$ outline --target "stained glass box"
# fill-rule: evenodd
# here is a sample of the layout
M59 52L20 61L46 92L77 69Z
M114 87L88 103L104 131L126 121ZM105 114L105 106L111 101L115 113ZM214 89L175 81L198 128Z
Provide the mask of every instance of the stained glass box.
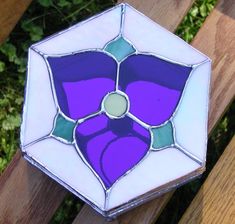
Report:
M198 176L205 170L207 135L208 103L211 63L210 59L127 4L121 4L104 12L54 35L31 46L29 50L28 72L21 130L21 147L24 157L30 162L90 205L106 217L114 217L124 211L153 198Z

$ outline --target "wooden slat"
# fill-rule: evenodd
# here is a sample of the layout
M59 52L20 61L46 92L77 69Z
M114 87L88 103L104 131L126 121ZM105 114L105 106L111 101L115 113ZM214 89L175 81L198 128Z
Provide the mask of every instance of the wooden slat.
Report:
M31 2L33 0L1 0L0 3L0 44L6 39L20 18Z
M235 25L235 0L221 0L213 12L209 17L198 34L194 40L192 44L194 46L201 51L210 56L213 61L213 73L211 83L211 96L210 100L209 123L209 130L211 131L213 127L214 127L225 110L234 97L235 93Z
M81 224L79 223L88 224L132 224L145 223L143 224L153 223L156 218L156 214L160 214L162 210L168 202L171 197L173 193L173 191L172 191L156 199L137 207L129 212L126 213L117 218L118 219L111 222L107 222L103 217L87 205L84 205L81 211L77 216L74 221L73 224Z
M0 178L0 223L23 223L47 223L51 218L51 214L53 214L58 206L54 205L59 205L67 192L64 188L53 181L43 173L39 171L31 165L21 157L21 153L18 151L10 165ZM52 198L54 200L47 200Z
M23 158L19 158L19 154L18 152L14 159L11 163L9 167L0 178L0 223L15 223L15 220L20 220L20 223L41 223L43 217L44 219L43 223L47 222L61 203L66 194L64 190L52 180L38 170L26 164ZM138 8L146 14L152 16L157 22L162 21L159 23L173 32L185 14L192 4L194 0L184 0L183 2L176 0L154 0L142 1L138 0L136 1L128 1L134 6ZM14 186L14 194L8 193L9 189L13 190ZM148 211L155 211L151 205ZM170 17L168 16L174 14L174 16ZM48 209L48 204L51 207Z
M235 91L235 59L235 23L234 18L235 0L222 0L206 21L192 43L193 46L208 55L213 61L213 68L211 86L210 108L209 117L209 133L210 133L234 97ZM159 215L167 203L173 193L171 192L162 196L123 215L119 217L119 223L127 223L131 224L146 223L152 223ZM96 213L90 211L90 207L86 205L82 209L82 213L77 216L74 223L79 223L90 224L94 223L98 224L105 223L103 219L101 222L90 222L94 219L90 217ZM90 214L89 218L82 214Z
M217 163L211 172L209 176L184 214L181 220L180 219L180 224L211 224L209 223L218 224L230 224L235 223L235 164L235 135L230 143L227 147Z
M182 1L178 0L149 0L145 1L141 0L121 0L118 2L126 2L128 3L149 17L156 22L169 30L173 32L177 27L186 13L191 7L194 1L195 0L186 0Z

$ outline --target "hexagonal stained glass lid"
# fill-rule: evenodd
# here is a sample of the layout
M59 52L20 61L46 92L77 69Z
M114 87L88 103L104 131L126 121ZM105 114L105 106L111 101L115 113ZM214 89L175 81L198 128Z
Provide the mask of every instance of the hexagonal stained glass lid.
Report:
M85 201L105 216L114 216L127 209L185 182L202 173L205 165L207 136L208 98L211 61L204 55L196 50L179 38L152 21L127 4L121 4L113 8L33 45L29 50L28 76L21 134L22 151L26 159Z

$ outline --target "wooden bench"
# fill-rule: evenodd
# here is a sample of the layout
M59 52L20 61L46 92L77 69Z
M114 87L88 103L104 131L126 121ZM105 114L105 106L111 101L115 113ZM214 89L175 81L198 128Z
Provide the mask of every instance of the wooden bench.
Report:
M18 150L12 161L0 178L0 223L48 223L68 192L44 174L27 163L21 156ZM202 27L194 39L192 45L209 56L213 61L213 68L211 86L209 121L209 134L213 129L232 101L235 94L235 0L219 0L219 3L206 20ZM235 137L234 137L213 169L207 179L181 219L180 223L235 223ZM178 1L180 0L150 0L146 1L136 0L129 0L128 2L160 24L167 28L171 31L175 30L191 6L194 1L190 0ZM142 223L152 223L156 220L174 192L170 192L160 197L151 201L127 213L122 215L116 220L110 223L120 224L131 223L135 224ZM0 3L0 27L4 27L5 31L0 30L0 43L5 39L29 4L31 0L2 0ZM73 223L92 224L97 224L106 223L105 220L85 204L75 219ZM10 18L12 8L17 8L12 18Z

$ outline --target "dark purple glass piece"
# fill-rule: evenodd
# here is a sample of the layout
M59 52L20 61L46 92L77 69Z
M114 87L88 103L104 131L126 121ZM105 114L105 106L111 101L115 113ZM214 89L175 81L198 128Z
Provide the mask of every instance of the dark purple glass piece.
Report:
M119 84L119 88L128 95L130 102L130 112L146 123L152 125L159 125L161 124L171 117L177 106L179 101L187 79L192 69L192 68L168 62L151 55L143 55L139 54L128 57L125 61L121 63L120 67Z
M91 166L98 176L100 177L106 188L110 188L114 182L132 168L145 156L149 149L151 140L150 139L150 133L145 129L128 117L120 118L122 119L113 120L109 119L106 115L102 114L92 118L77 126L76 131L76 142L80 151L86 160Z
M49 57L48 60L52 73L57 97L60 108L65 115L75 120L86 116L99 110L102 99L108 93L106 92L114 91L115 87L117 64L113 59L104 53L100 52L90 51L72 55L57 57Z

